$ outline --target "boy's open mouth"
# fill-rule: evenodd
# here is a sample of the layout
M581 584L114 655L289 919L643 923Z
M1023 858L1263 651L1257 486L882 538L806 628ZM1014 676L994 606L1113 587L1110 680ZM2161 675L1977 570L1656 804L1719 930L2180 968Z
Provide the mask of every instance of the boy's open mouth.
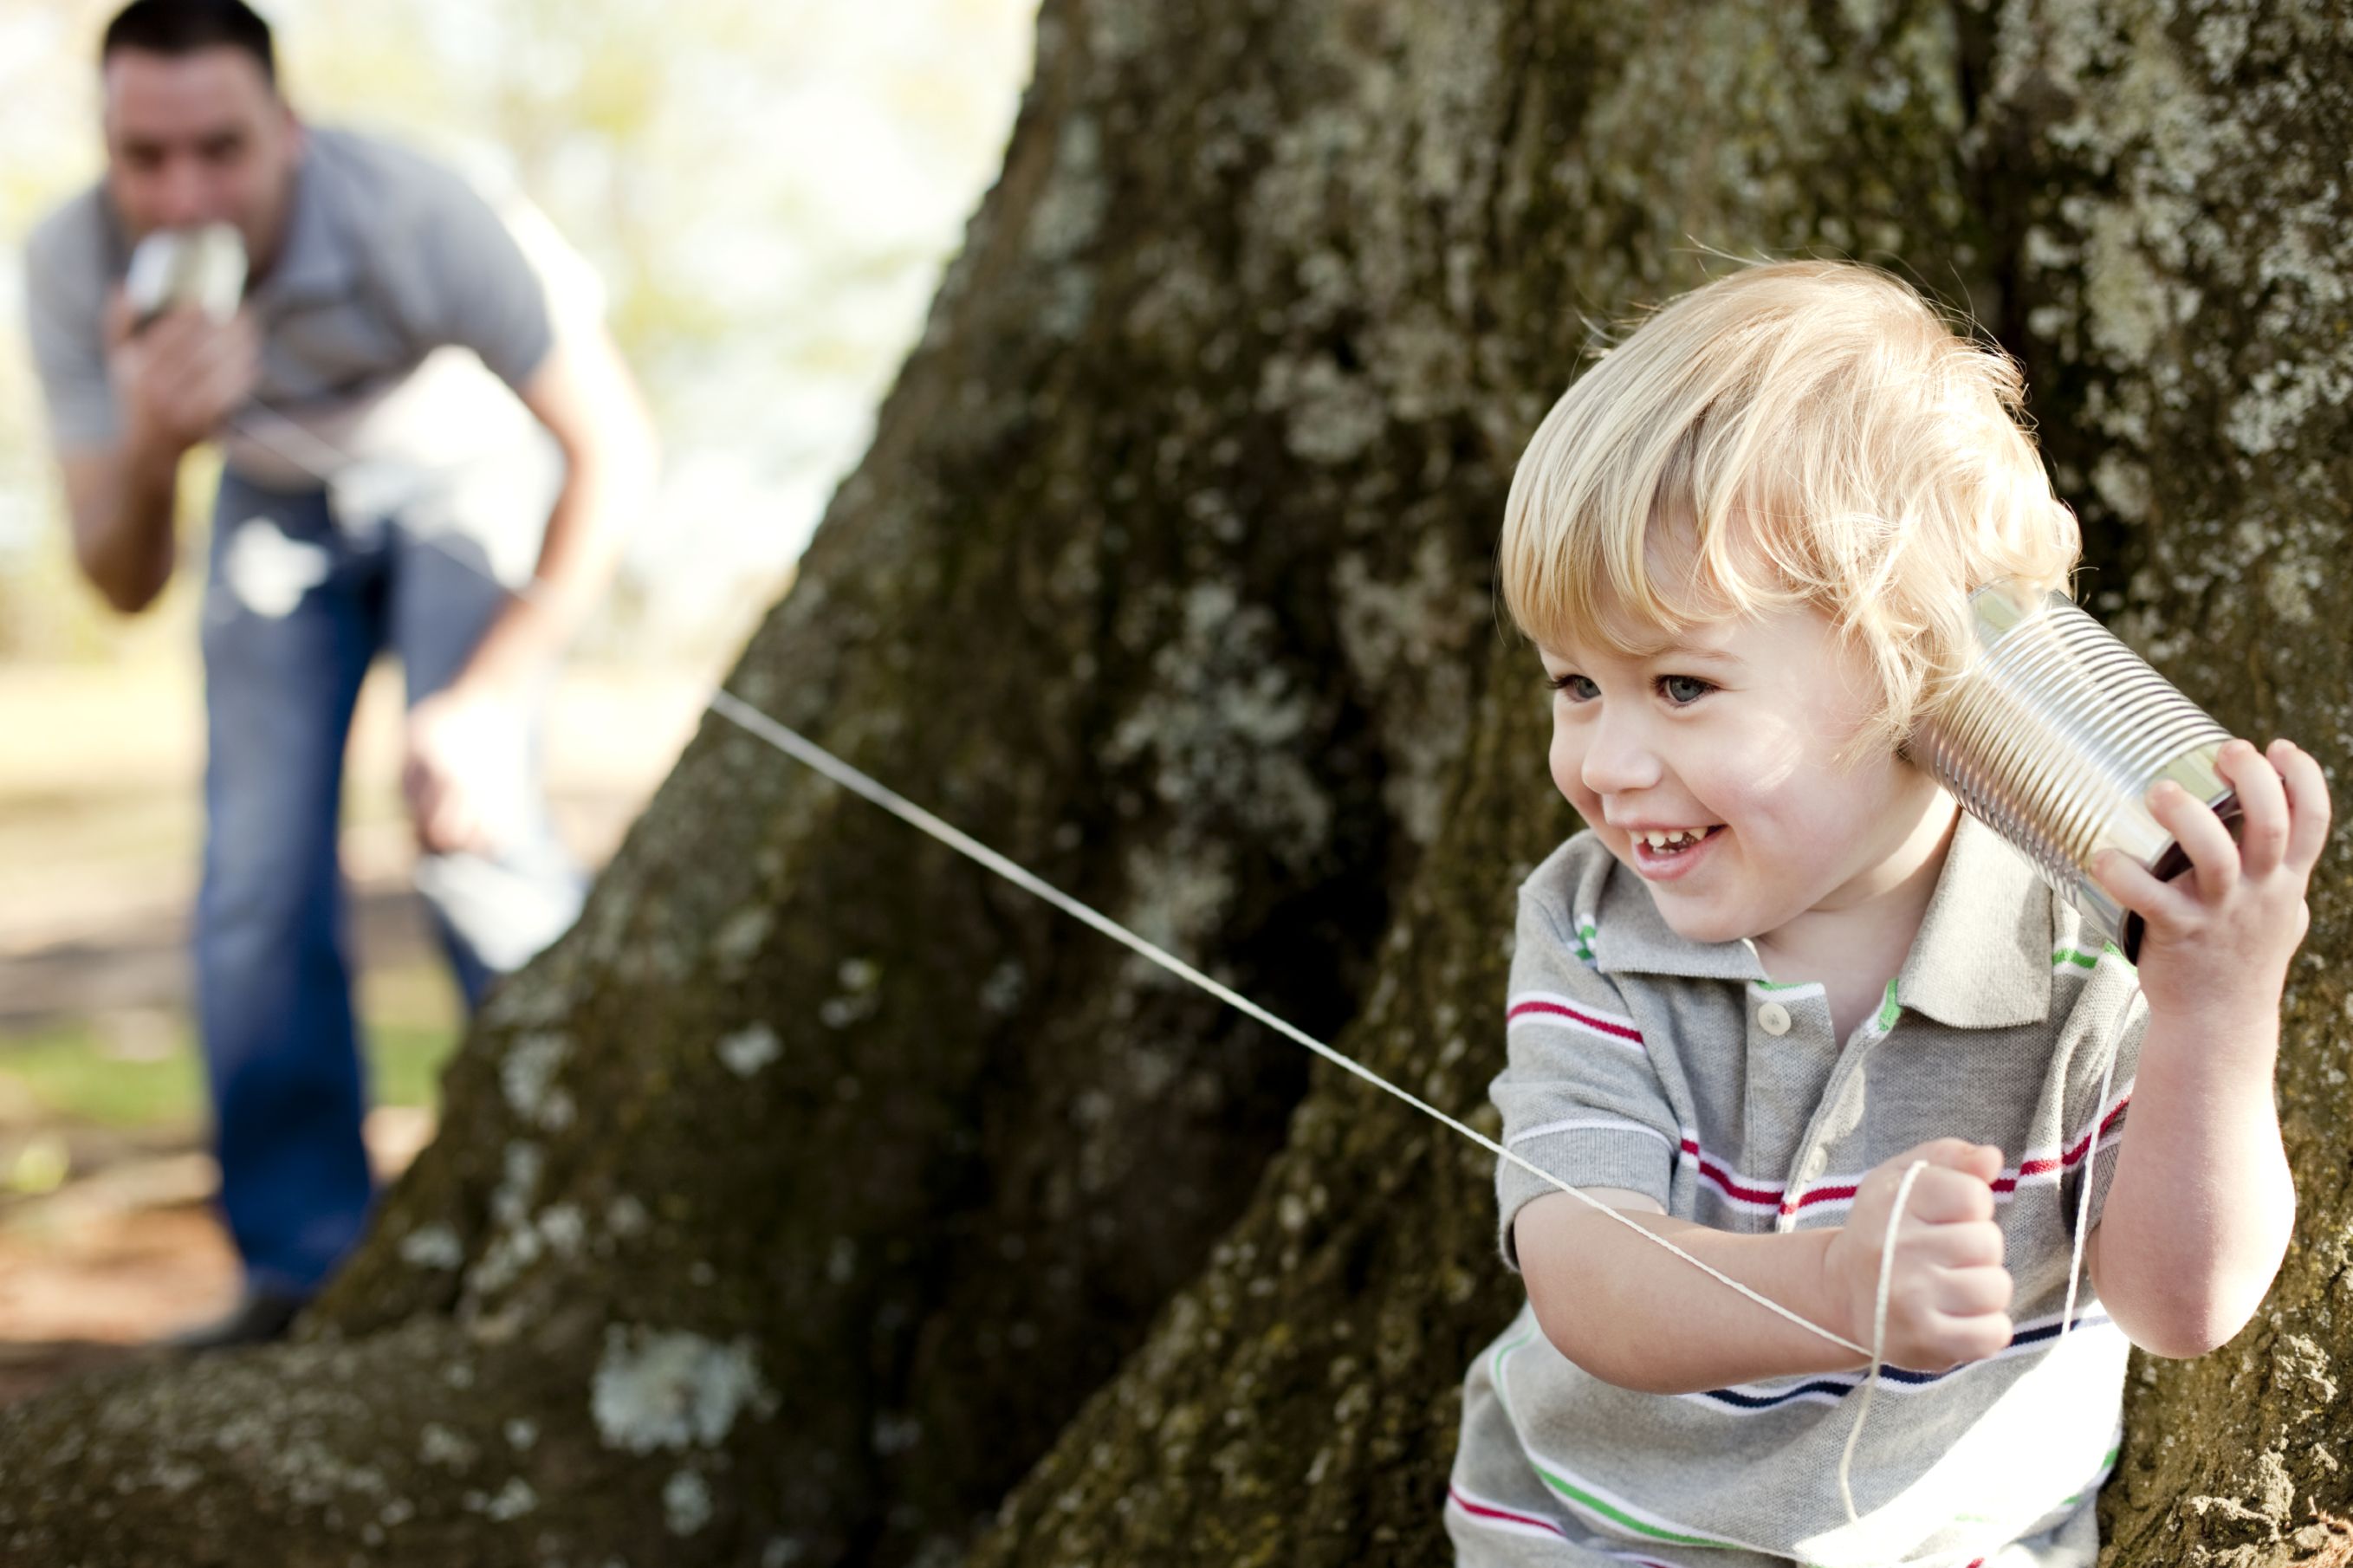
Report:
M1706 827L1672 831L1637 831L1630 835L1635 847L1655 856L1671 858L1686 852L1719 830L1722 825L1713 825Z

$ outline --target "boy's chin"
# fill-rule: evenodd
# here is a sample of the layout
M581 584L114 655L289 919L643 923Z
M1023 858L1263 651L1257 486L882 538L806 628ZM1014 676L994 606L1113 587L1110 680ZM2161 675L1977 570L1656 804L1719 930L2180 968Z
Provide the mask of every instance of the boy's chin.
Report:
M1653 901L1668 928L1682 940L1702 945L1738 942L1758 934L1754 919L1746 917L1749 911L1727 910L1697 900L1686 900L1669 894L1665 896L1653 888Z

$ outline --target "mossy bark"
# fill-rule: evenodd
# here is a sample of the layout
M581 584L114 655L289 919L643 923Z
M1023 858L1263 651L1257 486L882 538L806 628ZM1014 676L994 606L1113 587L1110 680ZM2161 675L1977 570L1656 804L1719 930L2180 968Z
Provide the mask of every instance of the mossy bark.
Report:
M1989 123L2015 157L2014 176L2019 347L2037 384L2064 389L2045 430L2063 480L2106 557L2088 595L2121 631L2236 733L2292 737L2321 759L2342 802L2353 738L2353 579L2344 568L2353 530L2353 265L2343 242L2353 216L2345 151L2353 144L2353 16L2339 7L2148 4L2044 4L2010 14L1989 66ZM2353 1014L2353 869L2339 831L2314 884L2311 932L2284 994L2278 1097L2300 1205L2295 1241L2265 1307L2231 1345L2194 1363L2138 1362L2129 1388L2126 1444L2102 1505L2112 1565L2353 1561L2353 1412L2341 1394L2352 1346L2353 1098L2345 1066Z
M1394 0L1048 0L1034 82L999 181L798 581L729 678L736 693L1436 1101L1476 1120L1502 1049L1494 1017L1516 878L1571 826L1543 775L1543 704L1530 657L1493 631L1487 565L1508 466L1601 323L1700 279L1706 254L1826 250L1889 262L2000 328L2031 362L2045 430L2129 631L2230 721L2344 760L2347 592L2318 568L2343 537L2345 295L2327 266L2348 63L2308 20L2119 5L1402 5ZM1438 1513L1463 1363L1517 1303L1493 1247L1490 1162L1477 1150L1190 992L713 719L601 879L578 930L498 994L448 1079L448 1123L294 1347L95 1379L0 1415L0 1559L133 1565L244 1561L265 1535L286 1563L1345 1563L1445 1560ZM2328 1300L2342 1272L2345 1076L2334 1060L2347 881L2333 868L2293 997L2284 1090L2306 1203L2298 1250L2263 1323L2221 1354L2145 1378L2109 1518L2123 1562L2286 1561L2343 1502Z

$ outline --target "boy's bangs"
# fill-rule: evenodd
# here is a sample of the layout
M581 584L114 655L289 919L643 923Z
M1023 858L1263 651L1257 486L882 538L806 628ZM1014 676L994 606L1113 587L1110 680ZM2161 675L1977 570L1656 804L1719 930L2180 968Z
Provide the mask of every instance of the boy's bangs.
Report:
M1523 628L1542 646L1555 649L1598 646L1623 658L1649 658L1684 640L1697 627L1753 617L1807 598L1784 556L1790 542L1721 515L1705 527L1693 521L1696 509L1683 503L1650 507L1641 519L1558 531L1561 556L1514 610Z
M1973 586L2000 576L2062 585L2081 548L2073 516L2057 499L2021 416L2021 373L2000 349L1957 331L1900 279L1848 263L1789 262L1746 268L1666 304L1567 389L1535 431L1513 477L1497 563L1505 604L1521 628L1544 647L1647 657L1707 626L1807 606L1820 612L1862 658L1878 689L1876 720L1855 745L1898 746L1963 668L1968 649L1963 607Z

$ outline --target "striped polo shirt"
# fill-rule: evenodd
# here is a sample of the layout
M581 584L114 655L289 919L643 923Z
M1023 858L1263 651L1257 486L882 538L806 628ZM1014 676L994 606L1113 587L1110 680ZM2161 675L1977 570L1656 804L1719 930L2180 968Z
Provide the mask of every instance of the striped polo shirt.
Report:
M2095 1492L2115 1460L2127 1342L2083 1280L2072 1331L2059 1337L2080 1184L2093 1171L2093 1222L2112 1172L2147 1015L2135 972L1992 831L1965 816L1957 826L1921 927L1878 1012L1839 1041L1821 985L1768 980L1751 942L1693 943L1672 933L1641 882L1588 831L1562 845L1522 886L1507 1009L1508 1064L1491 1087L1508 1148L1573 1185L1647 1193L1672 1215L1727 1231L1755 1233L1841 1225L1864 1174L1923 1142L1953 1135L2004 1151L1995 1207L2015 1284L2013 1343L1994 1357L1938 1374L1887 1370L1855 1458L1852 1485L1860 1523L1849 1524L1836 1479L1864 1373L1794 1376L1671 1396L1631 1392L1593 1378L1552 1348L1527 1307L1471 1367L1445 1520L1461 1565L1648 1563L1672 1565L2091 1564L2096 1552ZM1513 1222L1522 1205L1553 1188L1499 1161L1500 1246L1514 1271ZM1693 1269L1691 1292L1725 1289Z

